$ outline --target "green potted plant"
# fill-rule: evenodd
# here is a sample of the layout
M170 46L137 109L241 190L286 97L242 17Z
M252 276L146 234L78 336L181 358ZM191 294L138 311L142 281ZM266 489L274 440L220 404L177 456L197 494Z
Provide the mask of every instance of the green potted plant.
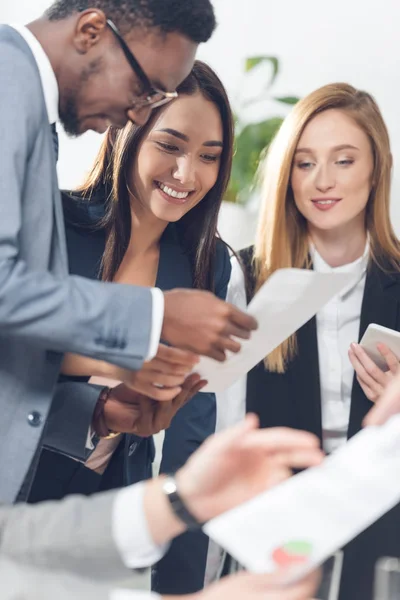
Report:
M249 99L239 100L239 106L236 113L235 136L235 150L232 169L232 174L225 200L242 204L246 203L251 193L251 189L261 154L268 146L279 128L283 120L283 116L279 115L270 117L260 121L248 123L243 117L243 112L256 103L273 100L283 105L293 105L300 99L295 96L289 96L277 97L271 94L271 89L279 72L279 61L277 57L271 56L258 56L247 58L245 64L245 73L247 74L255 70L265 70L269 66L271 71L267 77L261 92Z
M258 209L257 197L253 189L255 177L261 155L268 146L279 128L287 111L288 105L294 105L299 99L295 96L274 96L271 90L279 71L279 61L277 57L271 56L255 56L246 59L243 92L236 103L235 126L235 149L230 182L223 203L219 221L219 231L221 236L236 250L254 242ZM272 102L272 106L286 105L286 110L279 111L277 115L257 120L247 118L250 112L253 117L258 113L261 107L265 113L266 106ZM252 88L253 78L257 79L259 90L261 80L261 90L249 97L245 97L245 92ZM267 111L271 113L269 106Z

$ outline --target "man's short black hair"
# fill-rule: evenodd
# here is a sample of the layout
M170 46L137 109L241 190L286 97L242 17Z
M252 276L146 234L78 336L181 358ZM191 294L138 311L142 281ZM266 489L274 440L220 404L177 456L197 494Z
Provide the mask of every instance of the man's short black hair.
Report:
M90 8L101 9L116 25L124 33L135 27L156 28L163 34L175 32L183 35L196 43L206 42L211 36L216 24L214 12L210 0L56 0L46 12L48 20L61 20L68 17L74 13Z

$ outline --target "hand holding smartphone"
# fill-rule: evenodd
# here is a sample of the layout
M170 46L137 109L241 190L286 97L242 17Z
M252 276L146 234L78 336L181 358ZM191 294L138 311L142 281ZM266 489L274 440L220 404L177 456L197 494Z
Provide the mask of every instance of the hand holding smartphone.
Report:
M388 370L388 366L385 360L377 348L377 344L381 343L386 345L400 361L400 332L372 323L368 327L363 337L360 342L360 346L365 350L368 355L381 370L386 371Z

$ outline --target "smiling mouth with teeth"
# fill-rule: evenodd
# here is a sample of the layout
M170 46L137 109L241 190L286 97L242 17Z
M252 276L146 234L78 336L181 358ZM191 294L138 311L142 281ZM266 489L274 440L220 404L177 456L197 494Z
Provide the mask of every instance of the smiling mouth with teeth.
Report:
M187 198L191 192L187 191L177 192L179 191L174 190L166 185L161 183L162 182L156 182L157 187L167 195L173 198L180 199L182 200Z
M339 202L336 200L320 200L316 201L312 201L316 204L325 205L335 204L333 203Z

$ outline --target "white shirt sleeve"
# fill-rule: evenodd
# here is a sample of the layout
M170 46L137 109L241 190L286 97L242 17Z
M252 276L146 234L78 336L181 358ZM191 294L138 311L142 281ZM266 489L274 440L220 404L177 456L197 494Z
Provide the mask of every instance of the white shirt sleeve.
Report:
M157 546L154 542L149 531L144 511L144 493L145 481L125 488L118 492L114 501L112 519L113 535L115 543L125 565L131 569L147 567L152 565L159 561L164 554L169 545Z
M112 591L110 595L110 600L153 600L159 599L162 597L157 594L153 592L147 591L143 591L124 589L117 589Z
M246 310L247 304L246 294L245 277L244 272L236 256L232 256L231 261L231 267L232 267L230 279L227 292L226 301L236 306L242 310Z
M148 361L155 357L160 340L164 316L164 296L162 291L158 288L151 288L152 298L152 326L148 353L145 360Z
M217 414L216 431L220 431L241 421L245 415L246 383L246 376L243 376L231 386L220 393L216 394ZM242 310L246 310L247 304L246 296L245 277L241 266L236 257L234 255L231 259L232 270L227 292L226 301L236 306Z
M216 394L217 417L216 422L216 432L223 430L239 422L244 418L246 410L246 385L247 379L244 375L230 387ZM244 311L247 305L244 273L237 259L234 255L231 260L232 269L226 298L227 302L233 304ZM217 543L210 539L208 549L204 584L206 586L219 579L226 553Z
M93 440L94 435L94 431L93 431L91 426L89 426L86 439L85 448L88 450L94 450L94 445L92 440Z

